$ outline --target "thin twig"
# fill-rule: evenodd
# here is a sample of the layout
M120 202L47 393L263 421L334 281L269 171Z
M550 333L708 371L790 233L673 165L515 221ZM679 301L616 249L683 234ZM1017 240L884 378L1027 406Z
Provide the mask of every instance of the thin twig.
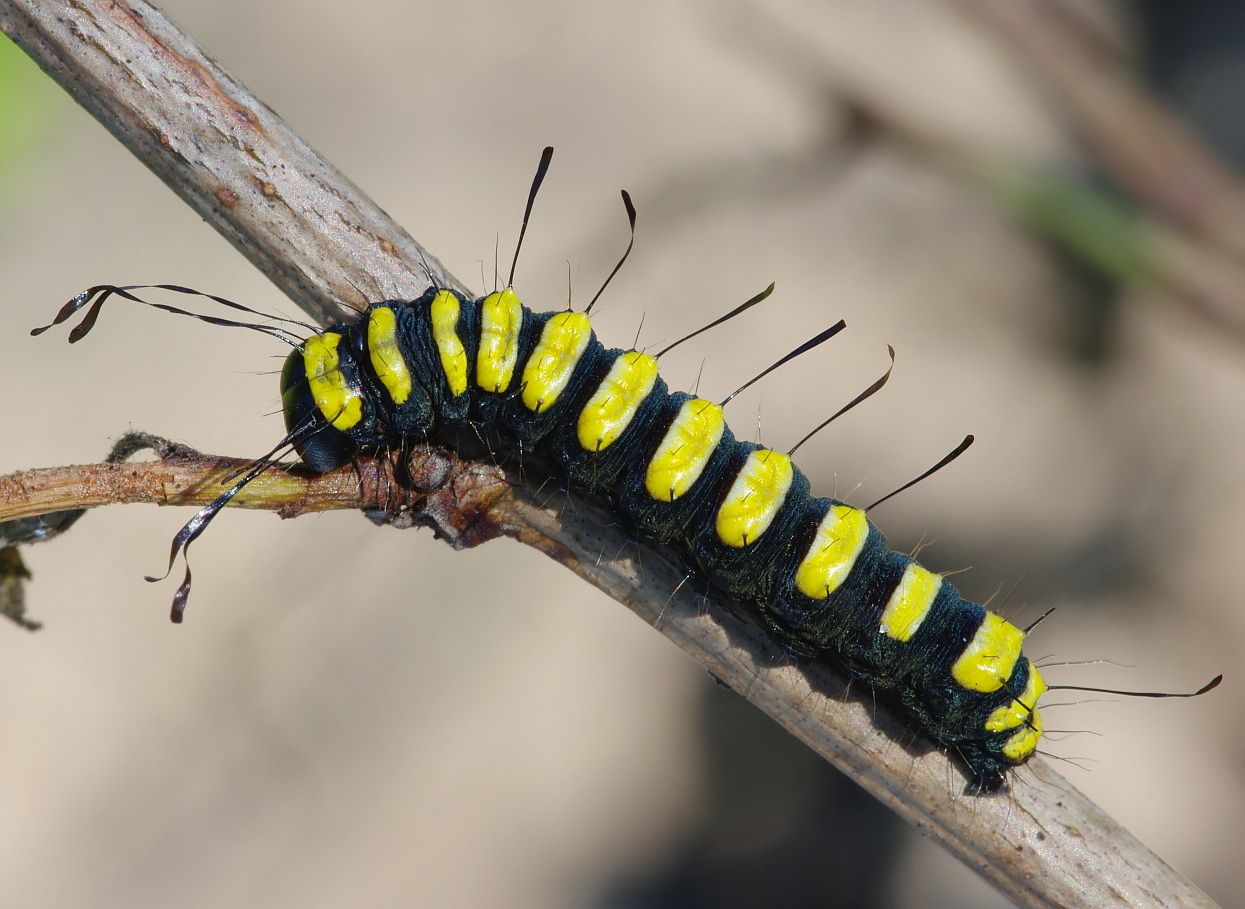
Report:
M562 492L538 495L532 487L505 485L515 492L484 498L465 511L456 496L443 520L470 528L488 527L541 549L651 622L721 680L761 708L1023 906L1209 906L1209 900L1040 761L1034 760L1017 774L1012 795L990 798L961 796L963 778L942 753L914 737L910 726L848 691L844 679L826 666L799 667L791 663L752 619L724 602L678 590L685 573L672 553L630 544L594 502L577 499L571 508ZM154 8L138 2L0 0L0 27L200 214L226 236L298 304L324 322L339 317L341 306L387 297L414 297L432 279L445 286L460 286L375 206ZM491 469L436 450L442 486L476 483ZM31 472L0 479L0 496L23 509L46 474ZM126 469L159 472L163 466L135 464ZM99 467L78 469L84 482ZM208 481L220 462L197 478Z

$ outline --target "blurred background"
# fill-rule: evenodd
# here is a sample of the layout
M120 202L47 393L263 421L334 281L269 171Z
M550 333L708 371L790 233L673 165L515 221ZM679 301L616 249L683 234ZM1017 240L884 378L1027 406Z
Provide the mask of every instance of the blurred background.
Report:
M557 307L591 297L628 240L618 189L628 188L640 212L636 251L593 315L606 342L652 346L691 331L776 280L778 293L759 310L662 359L670 384L720 398L821 328L844 317L850 330L737 398L729 414L740 435L788 446L886 370L888 342L899 354L890 386L800 450L815 489L864 505L918 474L972 431L978 443L961 461L873 513L897 550L924 544L921 559L980 601L1003 589L1020 625L1057 606L1026 647L1051 662L1101 661L1049 670L1058 683L1188 691L1222 670L1224 688L1195 702L1054 696L1048 749L1058 770L1225 906L1245 901L1238 837L1245 790L1241 729L1245 603L1239 580L1245 506L1245 203L1231 168L1245 161L1245 12L1235 3L1049 1L1038 8L967 0L569 3L169 0L166 11L471 287L491 289L495 247L507 261L541 147L558 148L520 261L516 290L537 310ZM149 586L185 513L133 507L90 513L66 538L28 550L35 635L0 626L0 905L52 907L425 905L462 907L1003 906L1003 898L849 784L625 610L534 552L505 541L455 554L426 533L392 532L346 512L280 524L269 514L226 513L195 548L195 597L184 627L166 621L175 581ZM294 307L12 46L0 43L0 357L9 387L0 471L98 460L127 428L146 429L222 455L258 456L281 434L276 374L285 351L262 338L117 303L82 345L27 334L79 289L101 282L176 282L288 314Z

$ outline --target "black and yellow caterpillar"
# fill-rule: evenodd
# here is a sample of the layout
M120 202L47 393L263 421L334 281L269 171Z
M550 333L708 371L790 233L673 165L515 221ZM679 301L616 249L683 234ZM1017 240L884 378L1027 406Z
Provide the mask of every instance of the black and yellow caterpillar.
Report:
M904 554L892 551L862 511L834 499L811 496L809 482L788 455L734 438L719 404L667 388L654 357L640 351L605 348L597 339L586 313L535 313L509 288L472 301L453 291L433 288L412 302L389 301L371 305L359 320L318 333L289 355L280 380L286 423L302 461L322 472L346 463L357 452L393 446L405 439L485 439L490 449L540 463L569 488L607 498L617 515L644 538L674 547L703 579L756 608L785 648L800 659L828 656L846 671L894 694L925 732L965 759L978 790L999 790L1008 768L1025 762L1036 750L1043 729L1036 702L1048 686L1021 650L1024 632L997 615L960 597L954 587Z
M1034 755L1044 730L1037 703L1049 686L1021 648L1027 631L961 596L953 586L906 554L893 551L862 509L811 494L809 481L786 454L735 438L724 419L723 405L670 389L659 375L657 355L602 346L585 311L534 312L523 306L508 281L506 288L475 300L436 286L414 300L372 304L356 319L321 331L295 322L311 335L299 338L285 328L200 315L162 304L147 304L219 325L248 327L274 335L294 347L282 369L281 390L287 434L275 450L291 445L306 465L322 473L348 463L358 454L397 448L411 440L465 444L546 472L569 489L601 497L639 537L674 548L691 574L756 609L780 644L799 660L829 659L850 675L890 694L926 733L967 764L974 792L1002 789L1009 771ZM275 464L271 454L252 463L237 484L190 520L174 540L170 564L245 485ZM91 305L69 339L75 342L91 330L105 299L114 294L143 303L127 286L99 285L79 294L62 308L52 325ZM206 298L253 315L248 307L177 285L154 286ZM190 586L190 570L174 599L173 620L180 621ZM547 148L529 197L523 228L553 150ZM1194 696L1067 686L1053 686L1149 697ZM839 323L781 361L808 350L844 326ZM769 295L767 290L724 318L729 318ZM881 387L884 377L847 408ZM633 230L636 214L624 192ZM1218 677L1194 694L1215 688Z

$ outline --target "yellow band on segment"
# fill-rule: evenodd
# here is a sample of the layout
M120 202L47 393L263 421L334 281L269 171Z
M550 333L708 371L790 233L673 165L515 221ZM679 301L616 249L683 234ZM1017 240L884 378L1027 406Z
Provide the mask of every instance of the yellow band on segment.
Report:
M912 638L930 611L943 582L943 578L913 561L908 564L898 584L888 600L879 621L879 631L900 642L906 642Z
M412 389L411 375L401 351L397 336L397 320L395 312L386 306L372 309L368 319L367 334L368 349L374 371L395 404L403 404L410 396Z
M1017 763L1023 762L1036 751L1038 741L1043 733L1042 722L1038 711L1034 710L1031 715L1026 726L1020 729L1007 740L1001 749L1002 754L1010 760Z
M750 453L717 512L715 527L718 537L729 546L740 548L756 541L769 527L783 505L793 480L793 469L790 457L767 449L757 449Z
M987 693L995 691L1002 687L1010 677L1020 654L1024 632L992 612L986 612L984 620L965 650L952 666L951 673L956 682L967 689Z
M592 331L589 319L585 313L563 312L550 317L545 323L540 339L525 365L522 376L522 399L528 409L538 413L546 410L554 404L570 380L592 337Z
M996 709L987 720L984 727L987 732L999 732L1018 727L1029 721L1031 716L1036 716L1035 704L1048 687L1035 666L1030 661L1029 670L1029 679L1023 692L1008 704Z
M646 472L646 489L655 500L669 502L685 494L700 476L721 439L725 426L722 407L702 399L690 399L683 404L648 465Z
M455 397L466 392L468 363L465 347L457 332L457 326L460 315L460 301L455 294L447 290L441 290L434 297L430 305L430 317L433 339L439 354L440 362L451 392Z
M637 351L631 351L617 356L609 372L582 410L578 418L577 433L580 444L585 450L599 452L613 444L629 426L642 404L653 390L658 374L658 366L655 358Z
M517 362L519 340L523 317L523 310L517 295L509 287L504 290L488 295L481 304L480 342L477 357L477 385L483 390L496 393L505 392L509 388Z
M814 539L797 569L795 579L797 590L811 599L824 599L836 590L847 577L867 542L870 527L864 512L846 505L836 504L831 507L819 525Z
M346 430L357 424L362 418L362 399L360 393L347 384L340 367L340 360L337 349L342 337L339 333L328 332L309 338L303 345L303 359L310 390L317 407L325 420L338 430Z

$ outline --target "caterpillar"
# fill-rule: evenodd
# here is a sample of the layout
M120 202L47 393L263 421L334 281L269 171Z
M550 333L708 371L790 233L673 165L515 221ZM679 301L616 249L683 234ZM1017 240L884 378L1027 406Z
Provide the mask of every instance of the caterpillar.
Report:
M770 449L733 436L720 403L668 388L659 373L657 353L606 347L595 335L589 314L596 297L584 311L535 312L513 290L514 265L505 288L476 299L434 285L416 300L373 303L356 318L297 338L284 328L203 316L161 304L147 304L214 323L266 330L292 346L279 379L287 434L273 452L290 445L307 467L325 473L359 455L394 448L414 439L472 446L541 470L572 491L600 497L639 538L671 547L695 576L754 609L783 648L798 660L829 660L850 675L891 696L920 729L968 767L971 792L990 793L1004 788L1008 772L1031 758L1044 734L1039 699L1050 687L1021 648L1028 630L962 597L953 585L906 553L893 551L863 510L834 498L815 496L791 453ZM240 489L274 463L271 455L256 461L236 485L193 518L175 538L169 566ZM92 304L69 338L78 340L92 328L104 299L114 294L140 302L129 287L101 285L79 294L59 312L52 326ZM552 151L547 148L528 198L519 245ZM189 590L189 571L174 600L174 621L180 621ZM844 326L840 323L776 363L809 349ZM721 319L731 318L767 296L772 287ZM236 310L256 311L218 297L201 294ZM636 213L623 192L634 235ZM173 285L153 286L185 293L200 293Z

